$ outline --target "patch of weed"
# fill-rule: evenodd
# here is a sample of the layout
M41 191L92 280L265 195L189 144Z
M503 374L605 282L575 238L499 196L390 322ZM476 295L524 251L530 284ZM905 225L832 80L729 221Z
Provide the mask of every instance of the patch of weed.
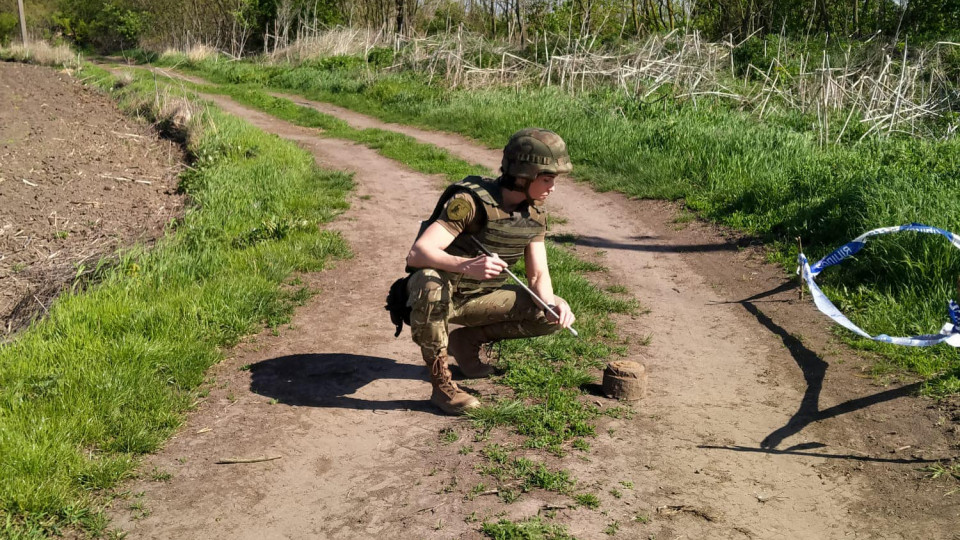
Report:
M599 508L600 504L600 499L596 495L588 493L582 493L574 495L574 500L580 505L591 509L595 509Z
M933 464L919 469L924 472L927 477L933 480L942 479L940 478L960 480L960 462L949 464L945 464L941 462L937 462Z
M567 531L566 528L560 525L546 523L538 517L533 517L519 522L514 522L502 519L495 523L484 522L481 528L482 533L495 540L529 540L533 539L552 540L575 540Z
M162 482L167 482L172 478L172 474L168 472L160 470L156 466L151 470L150 476L153 481Z
M529 491L534 488L563 493L568 493L576 483L566 470L552 471L543 463L535 462L527 458L511 458L508 449L500 445L492 444L485 447L481 452L487 459L487 463L479 467L481 473L491 476L499 482L499 494L501 499L508 499L515 500L520 493Z
M521 494L521 490L507 488L503 488L498 491L498 497L502 502L506 504L510 504L518 500Z
M480 482L471 489L467 496L467 500L473 500L474 498L487 490L487 486L484 483Z
M440 432L440 441L444 444L451 444L458 441L461 438L458 432L452 428L443 428Z

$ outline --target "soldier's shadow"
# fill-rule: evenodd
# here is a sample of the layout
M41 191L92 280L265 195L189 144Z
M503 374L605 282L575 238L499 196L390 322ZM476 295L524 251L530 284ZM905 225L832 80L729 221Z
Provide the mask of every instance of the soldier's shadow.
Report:
M290 405L368 410L410 410L434 412L426 398L416 399L372 400L350 396L373 381L384 379L427 380L426 366L401 364L387 358L340 353L303 354L284 356L262 361L252 365L250 369L252 374L251 389L255 393L275 399L279 402Z

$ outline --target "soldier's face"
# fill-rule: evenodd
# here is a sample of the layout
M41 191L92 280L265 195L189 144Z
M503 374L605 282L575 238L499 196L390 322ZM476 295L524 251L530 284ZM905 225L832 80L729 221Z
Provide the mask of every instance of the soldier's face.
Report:
M542 173L535 178L531 183L529 189L529 194L532 199L543 202L553 191L555 187L556 174L552 174Z

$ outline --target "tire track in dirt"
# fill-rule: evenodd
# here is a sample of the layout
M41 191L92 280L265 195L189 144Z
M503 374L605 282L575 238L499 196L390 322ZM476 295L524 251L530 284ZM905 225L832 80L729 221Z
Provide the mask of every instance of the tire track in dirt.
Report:
M362 538L400 529L417 538L477 537L476 526L462 522L473 506L436 491L425 479L448 448L436 448L436 432L460 421L435 415L426 402L429 386L416 348L405 334L396 341L381 306L387 286L398 275L419 219L428 214L439 191L439 180L417 174L358 145L317 136L316 130L299 128L217 96L203 96L224 109L313 152L321 166L357 172L353 207L334 223L354 248L355 258L307 280L323 292L295 314L294 330L260 337L233 352L233 357L213 371L218 383L182 432L148 464L174 473L168 484L138 483L134 489L145 489L151 515L133 521L124 511L114 517L137 538L210 537ZM950 508L934 517L889 511L883 502L863 500L872 489L869 473L854 474L825 457L805 455L804 450L826 444L827 454L872 456L873 452L847 448L864 442L850 435L849 418L826 419L782 440L792 453L761 451L757 443L786 426L805 397L804 381L791 372L797 361L789 340L764 323L763 313L752 317L689 262L689 253L713 253L708 264L743 264L747 271L767 274L751 287L775 288L777 272L746 258L705 226L685 233L697 239L683 246L663 230L669 206L628 201L616 194L596 194L583 184L564 183L547 204L569 220L564 229L579 236L582 253L603 258L613 282L622 283L652 311L649 316L621 321L622 332L636 343L649 333L653 339L649 347L630 347L649 368L652 391L635 418L604 422L608 434L593 441L592 463L564 460L584 488L604 489L626 479L636 486L630 502L605 501L605 509L647 513L668 505L647 527L625 523L620 534L699 538L874 538L947 537ZM356 126L397 130L495 169L500 155L458 136L381 123L323 104L308 103ZM561 520L579 537L597 537L604 521L597 512L565 509ZM285 458L255 465L211 466L218 457L275 453ZM535 498L506 508L518 516L534 514L542 501ZM905 460L866 460L873 471ZM824 391L824 401L845 393Z

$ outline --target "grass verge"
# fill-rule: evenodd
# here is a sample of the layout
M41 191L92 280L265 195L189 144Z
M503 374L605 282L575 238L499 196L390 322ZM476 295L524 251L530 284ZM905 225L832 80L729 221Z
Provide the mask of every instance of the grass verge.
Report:
M102 512L104 491L131 475L139 454L156 450L195 402L206 369L221 358L220 350L263 325L277 325L289 319L293 306L310 292L284 284L293 272L322 270L331 259L350 255L341 236L318 228L346 208L345 194L353 186L349 175L318 170L309 153L211 108L196 106L172 88L155 88L153 80L135 76L117 89L117 81L104 71L87 65L79 74L87 82L113 94L125 110L146 116L173 131L184 128L193 167L182 177L181 188L192 200L182 220L170 224L167 235L149 251L137 246L123 251L116 265L99 269L96 284L81 292L65 294L57 300L46 317L0 348L0 538L45 538L73 528L97 537L109 526Z

